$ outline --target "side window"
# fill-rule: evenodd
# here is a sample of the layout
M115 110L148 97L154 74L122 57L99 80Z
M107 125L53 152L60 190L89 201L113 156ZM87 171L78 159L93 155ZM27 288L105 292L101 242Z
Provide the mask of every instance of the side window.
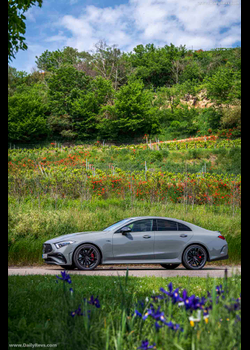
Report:
M177 231L177 223L175 221L165 220L159 220L161 219L157 220L157 231Z
M178 224L178 231L192 231L189 227L183 224L179 223Z
M125 226L131 228L131 232L142 232L153 231L153 219L148 219L144 220L137 221Z

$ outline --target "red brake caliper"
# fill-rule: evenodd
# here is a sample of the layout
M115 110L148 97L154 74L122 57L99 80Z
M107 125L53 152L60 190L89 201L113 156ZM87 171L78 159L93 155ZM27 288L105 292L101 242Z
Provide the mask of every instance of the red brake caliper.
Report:
M91 256L93 262L94 259L94 254L92 252Z

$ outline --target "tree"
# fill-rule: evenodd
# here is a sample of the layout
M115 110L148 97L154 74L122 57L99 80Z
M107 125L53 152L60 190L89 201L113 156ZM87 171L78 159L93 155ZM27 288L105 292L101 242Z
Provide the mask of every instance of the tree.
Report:
M36 56L36 60L35 62L38 68L39 69L45 71L52 71L59 68L64 65L72 65L72 66L76 65L81 62L84 57L85 52L78 52L78 50L68 46L63 48L63 50L59 50L53 51L51 52L47 50L40 55L41 56Z
M156 108L152 106L153 94L151 91L144 89L144 83L140 80L133 80L128 82L128 84L122 86L118 92L117 90L113 103L108 104L101 109L99 118L100 122L97 126L100 136L110 138L108 139L127 138L132 138L144 135L146 133L157 133L159 130L159 123L156 114Z
M142 79L146 87L151 87L155 88L163 86L170 86L174 84L178 79L180 72L182 68L181 62L181 58L183 58L186 52L185 46L176 47L172 44L169 46L167 45L161 48L157 48L152 44L148 44L144 46L140 44L134 48L132 53L128 54L128 61L131 62L133 68L135 68L135 74L137 78Z
M95 45L96 51L93 53L91 62L93 67L103 78L111 80L113 84L114 89L117 90L122 84L126 83L127 79L127 75L130 69L130 65L125 56L121 51L116 45L110 46L107 45L106 42L101 40Z
M15 92L8 100L8 135L10 141L29 142L45 139L50 132L47 123L47 116L49 112L47 101L46 86L37 83L36 85L25 87L19 92Z
M72 118L72 122L79 138L92 138L96 136L97 130L97 117L100 111L102 106L112 101L115 92L112 86L112 82L99 76L98 75L95 79L91 80L87 90L80 93L79 97L72 102L71 114Z
M24 22L26 18L23 14L33 5L37 5L41 8L43 0L8 0L8 61L12 60L15 56L19 49L23 50L27 50L27 46L24 41L25 39L24 35L26 31L26 26Z
M84 72L81 72L72 66L62 66L49 75L46 80L49 88L48 92L49 102L52 114L59 115L71 114L71 107L74 100L80 96L81 91L85 91L88 87L90 80L90 78L86 76Z
M229 67L221 67L210 77L206 77L204 80L205 86L207 90L207 94L209 98L216 100L217 104L221 105L221 104L225 103L227 104L231 102L235 99L239 99L241 95L240 73L234 71Z

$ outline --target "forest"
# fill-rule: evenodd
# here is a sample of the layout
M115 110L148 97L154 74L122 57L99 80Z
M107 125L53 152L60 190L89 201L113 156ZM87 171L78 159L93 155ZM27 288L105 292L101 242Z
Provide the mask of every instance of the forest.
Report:
M26 144L54 140L78 144L82 142L92 143L98 140L113 142L140 142L146 136L153 139L170 140L202 135L217 134L221 136L230 133L231 138L241 137L241 48L215 49L207 51L199 50L189 50L184 46L177 47L172 44L156 48L154 44L138 45L129 53L121 51L116 45L108 46L105 41L99 41L95 46L95 50L88 52L81 52L71 47L65 47L61 50L43 52L35 61L36 66L31 73L17 70L9 65L8 70L8 113L9 143Z

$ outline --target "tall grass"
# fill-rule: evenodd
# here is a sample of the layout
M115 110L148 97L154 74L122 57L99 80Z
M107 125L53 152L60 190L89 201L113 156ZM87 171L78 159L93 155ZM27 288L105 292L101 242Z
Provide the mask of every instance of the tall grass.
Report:
M222 279L187 277L163 278L150 277L138 278L129 276L123 277L83 276L71 275L72 283L59 281L53 276L9 276L8 320L9 344L56 344L58 349L119 350L135 350L140 346L142 341L148 339L150 345L155 344L155 349L162 350L190 349L209 350L216 350L218 346L222 350L239 350L241 346L241 324L240 320L241 310L240 296L241 286L241 277L237 275L227 279ZM190 317L198 318L198 309L187 309L160 291L161 287L168 291L170 281L173 285L173 290L178 289L179 296L183 296L183 290L186 289L189 298L192 294L201 299L202 295L206 299L204 307L210 307L207 322L203 319L203 311L200 307L201 319L194 324L190 323ZM144 316L151 303L156 310L159 306L166 321L175 324L179 324L183 331L171 329L160 321L161 328L157 330L155 326L155 321L151 316L144 320L138 315L134 314L136 309ZM100 309L88 303L91 295L100 301ZM77 309L79 305L83 314L72 316L71 312ZM154 299L155 295L162 295L164 299ZM223 289L215 290L220 284ZM74 292L69 291L70 286ZM211 296L207 294L208 290Z
M113 199L88 201L74 200L58 200L56 208L52 198L43 199L38 203L39 199L30 198L20 199L9 197L9 236L8 240L9 252L9 264L19 264L42 263L41 255L42 253L42 243L48 239L65 234L77 232L101 230L113 223L127 217L144 216L159 216L170 217L187 221L210 230L218 230L225 236L229 245L229 263L240 263L241 254L241 223L240 210L238 207L233 217L230 208L221 206L216 207L203 205L195 206L170 203L166 204L135 201L131 204L130 200Z

